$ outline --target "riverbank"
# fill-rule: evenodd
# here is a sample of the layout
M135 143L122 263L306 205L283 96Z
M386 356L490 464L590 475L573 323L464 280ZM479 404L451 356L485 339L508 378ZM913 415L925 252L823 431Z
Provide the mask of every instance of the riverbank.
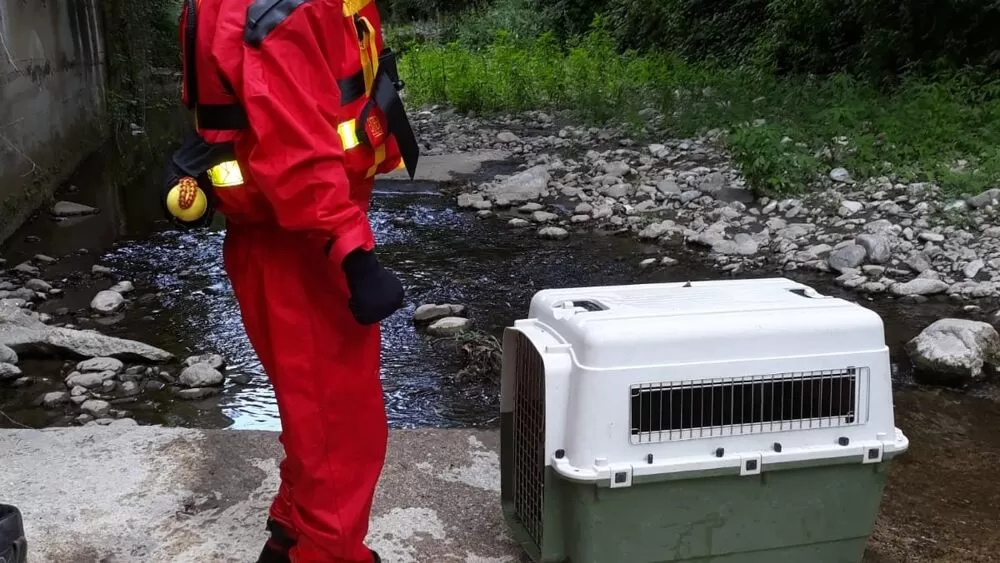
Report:
M722 276L787 276L830 294L860 301L884 317L898 385L912 385L905 344L931 323L947 316L991 322L995 316L1000 238L970 241L971 231L941 226L922 209L943 203L931 193L919 201L859 190L856 199L817 203L807 198L789 201L756 201L724 155L703 138L660 138L654 145L628 139L626 131L581 127L561 116L536 112L492 119L461 116L442 107L414 112L414 123L425 145L416 182L397 172L378 182L371 216L383 260L402 277L409 296L405 309L384 323L384 386L393 427L490 427L496 424L497 380L489 375L496 357L434 336L413 321L417 308L428 303L462 304L470 327L492 337L524 315L533 292L548 287L710 279ZM54 354L50 346L28 346L0 389L0 426L33 427L108 423L124 417L145 424L214 428L275 429L277 412L267 379L243 332L239 312L221 264L222 227L190 233L173 232L158 215L155 168L127 186L110 181L116 165L97 154L79 173L80 190L60 193L76 217L55 217L50 209L24 227L2 253L9 260L0 287L10 317L58 331L93 331L154 346L143 361L79 363L90 356ZM977 397L996 394L989 372L956 381ZM104 347L92 356L122 355ZM463 370L471 358L482 369Z
M764 271L782 273L805 270L830 274L840 286L861 293L920 303L934 296L946 296L957 302L968 302L973 310L992 308L1000 294L1000 230L993 221L1000 191L992 190L968 199L955 199L935 184L894 182L887 177L858 181L844 168L832 171L821 189L793 198L757 198L725 150L718 147L711 135L686 138L655 136L647 141L636 141L625 128L609 129L577 126L564 115L535 112L492 118L467 117L437 106L418 115L421 131L429 140L431 153L461 151L476 147L501 149L522 165L516 173L458 189L457 204L485 218L501 216L510 228L523 230L533 237L564 239L572 233L599 231L630 236L660 248L641 260L644 268L669 267L678 262L673 253L704 253L715 269L729 275Z

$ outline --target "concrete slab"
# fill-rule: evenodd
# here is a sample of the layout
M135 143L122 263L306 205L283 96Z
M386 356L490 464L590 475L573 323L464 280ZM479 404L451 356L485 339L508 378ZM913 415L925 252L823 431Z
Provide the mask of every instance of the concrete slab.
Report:
M510 157L509 153L497 150L485 150L465 153L436 155L425 155L420 157L414 181L445 182L457 180L462 177L476 174L485 163L503 161ZM405 170L397 170L389 174L379 176L379 180L398 181L396 180L409 181L409 176Z
M111 427L2 431L0 439L0 501L20 506L25 518L31 563L220 562L253 562L265 537L263 519L277 485L281 450L276 433L220 430L208 431L151 427ZM389 457L377 497L370 532L370 543L391 563L512 563L526 561L506 533L499 504L498 435L492 432L457 430L406 430L392 433Z

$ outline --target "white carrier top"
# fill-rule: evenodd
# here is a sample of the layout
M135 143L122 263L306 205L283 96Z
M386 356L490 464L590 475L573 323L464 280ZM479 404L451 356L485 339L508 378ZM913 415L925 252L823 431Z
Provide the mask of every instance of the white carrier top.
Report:
M719 360L753 359L793 355L820 355L879 351L885 348L883 322L876 313L846 300L819 295L810 287L782 278L770 279L709 281L546 290L538 292L531 302L529 317L555 330L559 339L572 346L579 364L590 368L639 366L649 364L700 362Z
M546 458L564 478L607 482L618 470L628 474L622 484L612 481L610 486L629 486L634 476L726 469L752 474L778 465L818 460L875 463L906 449L909 442L894 425L889 357L882 320L875 312L847 300L820 295L811 288L786 278L671 283L544 290L534 295L527 318L516 322L505 334L503 411L514 411L515 389L524 394L543 380ZM533 363L523 349L538 352Z

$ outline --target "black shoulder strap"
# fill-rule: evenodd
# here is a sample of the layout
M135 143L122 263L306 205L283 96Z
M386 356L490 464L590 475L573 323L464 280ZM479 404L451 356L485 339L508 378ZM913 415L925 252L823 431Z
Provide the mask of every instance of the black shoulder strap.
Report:
M189 109L195 108L198 103L197 62L196 48L197 42L197 0L187 0L186 5L185 52L186 64L186 87L188 95L188 105Z
M244 38L245 42L254 47L259 47L262 42L274 29L288 18L296 9L311 0L255 0L248 9Z

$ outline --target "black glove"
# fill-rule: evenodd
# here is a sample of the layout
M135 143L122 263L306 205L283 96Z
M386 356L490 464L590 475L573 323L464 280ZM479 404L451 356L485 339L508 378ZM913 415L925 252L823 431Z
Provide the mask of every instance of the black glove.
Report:
M372 252L358 249L352 252L343 259L342 268L346 275L350 293L349 306L356 320L364 326L380 322L402 307L404 298L404 289L398 278L391 272L383 267Z

